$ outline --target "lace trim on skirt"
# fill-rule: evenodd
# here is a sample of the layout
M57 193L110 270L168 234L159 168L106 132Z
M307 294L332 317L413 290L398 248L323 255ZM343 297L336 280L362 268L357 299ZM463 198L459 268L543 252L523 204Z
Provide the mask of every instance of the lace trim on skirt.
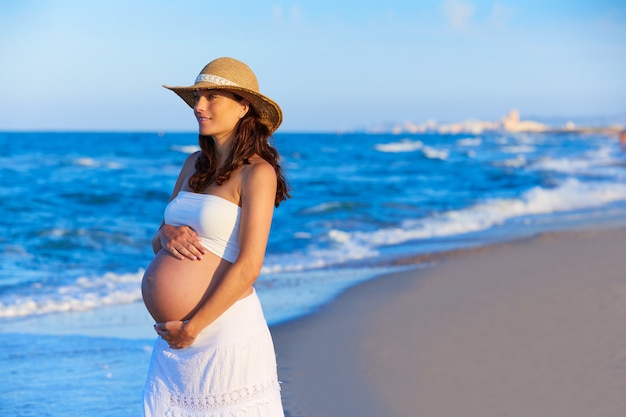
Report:
M262 404L269 404L275 402L280 403L280 387L278 381L267 381L267 382L225 393L204 395L192 395L185 393L171 393L169 404L171 406L169 415L176 417L180 415L175 410L184 411L186 417L190 411L199 415L207 415L207 413L220 413L235 408L244 410Z

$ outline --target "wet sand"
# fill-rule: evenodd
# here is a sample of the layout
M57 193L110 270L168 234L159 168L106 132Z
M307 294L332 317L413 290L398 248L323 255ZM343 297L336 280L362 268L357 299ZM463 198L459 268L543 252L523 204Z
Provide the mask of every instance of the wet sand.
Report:
M557 417L623 417L626 412L626 231L623 222L617 229L591 230L545 234L536 238L467 251L436 260L432 267L381 277L352 288L311 316L273 327L285 408L290 417L391 417L395 416L426 417Z

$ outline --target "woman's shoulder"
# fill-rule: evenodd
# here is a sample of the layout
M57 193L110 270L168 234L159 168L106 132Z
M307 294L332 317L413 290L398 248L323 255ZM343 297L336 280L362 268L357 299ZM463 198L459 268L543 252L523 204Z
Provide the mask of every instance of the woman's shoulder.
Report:
M201 150L199 150L192 152L186 159L184 164L193 163L195 164L195 162L202 152Z
M274 167L267 161L261 157L256 155L251 158L249 158L248 163L242 167L242 174L244 182L255 183L263 182L271 184L276 182L276 173Z
M202 151L198 151L191 153L186 159L183 164L182 171L188 172L187 171L191 170L195 171L195 167L196 161L200 155Z
M248 164L243 166L247 171L255 173L262 173L260 175L265 175L268 173L275 175L275 170L271 163L270 163L261 157L256 155L248 159Z

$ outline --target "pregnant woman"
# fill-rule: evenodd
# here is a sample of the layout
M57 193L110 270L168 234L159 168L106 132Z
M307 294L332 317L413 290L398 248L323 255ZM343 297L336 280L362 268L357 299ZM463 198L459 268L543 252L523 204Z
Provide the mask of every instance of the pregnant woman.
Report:
M155 328L159 336L155 343L144 392L144 416L283 416L273 342L253 285L262 268L274 207L288 197L287 185L278 162L278 152L269 144L269 138L282 122L282 111L275 102L260 93L256 77L248 66L231 58L219 58L206 65L191 87L166 87L180 96L193 110L199 126L199 142L201 150L190 156L183 165L164 215L163 223L153 238L155 257L148 267L142 282L144 304L156 322Z

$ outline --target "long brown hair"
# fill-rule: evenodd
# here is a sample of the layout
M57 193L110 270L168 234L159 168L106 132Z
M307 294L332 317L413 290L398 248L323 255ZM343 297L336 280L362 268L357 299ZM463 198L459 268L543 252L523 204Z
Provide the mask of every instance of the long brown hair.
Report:
M202 151L195 163L195 172L189 179L188 183L193 192L202 192L209 186L214 183L221 185L230 178L233 171L243 165L250 165L249 159L256 154L272 165L276 173L277 179L277 189L274 203L277 208L282 201L290 197L288 185L279 162L280 157L278 152L269 142L271 136L267 127L259 121L259 118L254 108L250 107L247 113L238 123L235 130L233 145L229 154L224 163L221 167L217 167L217 156L214 139L210 136L199 135L199 145Z

